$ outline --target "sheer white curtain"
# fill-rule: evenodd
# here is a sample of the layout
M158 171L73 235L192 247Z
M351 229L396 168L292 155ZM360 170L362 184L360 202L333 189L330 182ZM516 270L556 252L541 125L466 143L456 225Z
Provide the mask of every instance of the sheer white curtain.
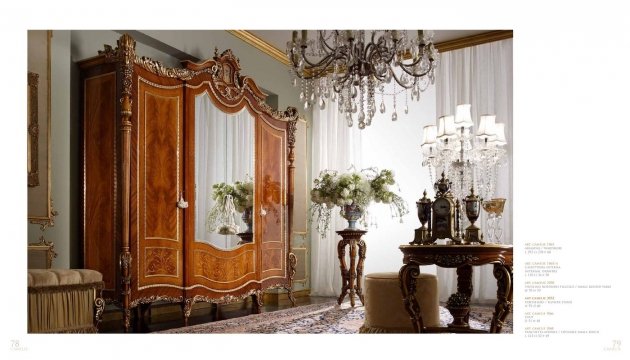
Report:
M195 104L195 162L196 206L195 212L196 220L195 239L207 242L221 248L229 248L236 245L239 239L237 236L227 236L207 232L206 225L206 218L208 210L213 206L214 202L211 198L213 184L223 182L232 184L236 181L243 181L254 175L254 133L253 118L246 108L235 114L227 114L215 107L208 95L204 93L196 97ZM235 221L243 230L245 226L237 213Z
M512 38L490 43L442 53L436 81L437 116L453 114L458 104L468 103L472 104L472 116L476 127L479 121L479 115L488 114L496 114L496 121L504 123L507 141L508 163L499 170L494 197L502 197L507 199L503 216L503 242L512 244L512 103L512 90L513 86L512 75ZM473 268L473 291L472 300L478 302L496 301L496 281L492 273L492 265ZM456 274L454 270L437 268L440 287L440 300L445 301L451 293L456 292ZM482 216L478 222L485 223L485 212L482 211Z
M346 171L353 165L358 170L362 169L363 164L361 159L362 149L361 133L356 124L352 128L348 127L344 116L340 116L335 102L329 102L324 110L320 110L317 106L313 109L312 162L312 177L316 178L323 169L336 170L340 172ZM317 232L313 222L311 226L311 246L312 250L311 265L311 294L317 296L338 296L341 288L341 280L337 250L338 236L335 231L347 227L347 221L339 216L339 209L337 206L333 211L333 218L327 235L323 238Z

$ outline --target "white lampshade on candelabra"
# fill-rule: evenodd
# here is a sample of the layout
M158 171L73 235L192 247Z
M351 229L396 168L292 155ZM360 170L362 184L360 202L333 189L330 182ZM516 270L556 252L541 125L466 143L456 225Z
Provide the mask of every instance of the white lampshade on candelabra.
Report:
M438 119L437 125L429 125L424 127L422 144L423 166L428 166L432 184L435 176L443 171L453 183L452 190L456 198L462 200L470 191L471 187L485 200L493 197L496 186L497 168L506 162L506 152L504 148L507 144L504 124L496 122L496 115L481 115L477 129L473 131L474 123L472 119L470 104L457 105L455 116L449 115L443 116Z

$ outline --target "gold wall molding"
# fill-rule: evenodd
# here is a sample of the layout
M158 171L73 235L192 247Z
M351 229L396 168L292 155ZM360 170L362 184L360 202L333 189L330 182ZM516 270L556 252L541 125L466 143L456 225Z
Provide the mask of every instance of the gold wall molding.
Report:
M513 30L495 30L480 34L438 43L434 44L441 53L468 47L511 38L513 37ZM229 33L240 39L287 66L290 65L286 54L282 51L269 43L246 30L225 30Z
M511 38L513 37L513 30L497 30L480 34L434 44L440 53L446 52L463 48Z
M282 51L276 48L272 45L260 38L246 30L225 30L229 33L242 40L252 46L258 49L264 53L270 56L283 64L289 67L289 61L286 54Z

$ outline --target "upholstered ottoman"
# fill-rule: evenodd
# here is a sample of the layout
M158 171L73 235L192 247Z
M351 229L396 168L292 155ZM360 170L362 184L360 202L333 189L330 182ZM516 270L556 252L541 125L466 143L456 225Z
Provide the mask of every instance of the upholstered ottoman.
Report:
M410 316L404 305L399 280L399 274L394 272L374 273L366 275L364 287L365 311L365 321L359 332L364 333L409 333L414 331ZM423 322L425 326L439 326L439 303L437 281L437 276L430 274L420 274L417 282L416 297L420 305Z
M104 301L100 297L103 286L102 275L99 271L84 269L28 269L28 325L27 329L29 333L64 333L71 332L75 333L96 332L104 307Z

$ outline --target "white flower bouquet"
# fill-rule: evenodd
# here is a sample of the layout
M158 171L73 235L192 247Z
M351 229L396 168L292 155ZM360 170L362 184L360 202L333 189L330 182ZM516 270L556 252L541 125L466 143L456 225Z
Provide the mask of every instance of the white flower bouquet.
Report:
M211 197L215 202L208 214L206 220L206 227L208 232L212 232L216 231L220 234L227 235L236 234L239 230L234 220L234 213L237 212L241 213L253 206L253 180L242 181L236 181L233 186L224 182L213 184Z
M375 167L339 175L336 171L323 170L319 177L314 180L314 186L311 192L311 199L313 203L311 207L311 220L317 217L316 228L320 235L324 236L329 229L332 210L335 206L341 207L341 215L345 216L344 211L345 205L356 205L363 213L372 201L390 204L390 208L394 217L401 217L409 212L406 203L400 196L389 190L389 186L395 184L393 171L385 169L379 172Z

